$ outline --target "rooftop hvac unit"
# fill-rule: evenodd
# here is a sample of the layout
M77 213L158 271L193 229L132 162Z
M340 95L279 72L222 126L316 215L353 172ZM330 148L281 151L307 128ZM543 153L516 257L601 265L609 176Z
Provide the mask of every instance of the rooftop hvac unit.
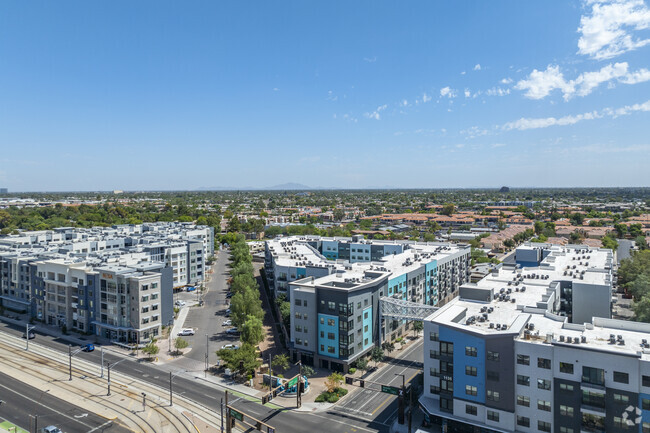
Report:
M564 342L565 338L564 335L560 335L559 340L560 338L560 342Z

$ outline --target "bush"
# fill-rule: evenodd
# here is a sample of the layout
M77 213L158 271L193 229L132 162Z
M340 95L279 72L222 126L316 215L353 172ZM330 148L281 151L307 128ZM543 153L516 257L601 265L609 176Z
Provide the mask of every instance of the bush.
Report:
M356 368L352 367L350 368L349 369L349 373L351 374L355 374L357 370Z
M336 388L331 392L325 391L321 393L317 398L316 396L315 402L325 402L334 403L338 401L341 397L345 396L349 391L344 388Z

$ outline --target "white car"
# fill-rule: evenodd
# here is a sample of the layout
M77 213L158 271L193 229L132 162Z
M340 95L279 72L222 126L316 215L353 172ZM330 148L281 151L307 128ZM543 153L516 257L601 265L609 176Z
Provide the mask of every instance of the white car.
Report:
M193 329L189 328L184 328L186 329L182 329L178 334L180 336L191 336L195 334L195 332Z
M187 304L183 301L179 300L178 299L175 303L176 306L181 307L185 306Z
M239 348L237 345L233 344L226 344L221 347L221 349L224 349L235 350Z
M232 320L229 319L225 321L222 323L222 326L232 326Z

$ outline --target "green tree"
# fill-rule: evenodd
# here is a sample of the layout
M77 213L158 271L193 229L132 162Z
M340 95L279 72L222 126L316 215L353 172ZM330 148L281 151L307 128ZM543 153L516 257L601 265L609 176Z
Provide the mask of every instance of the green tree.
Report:
M645 237L641 236L637 236L635 239L635 243L637 247L641 250L644 250L648 249L648 245L646 240Z
M642 322L650 323L650 296L644 296L640 301L634 302L633 309L635 316L635 320Z
M331 393L336 391L336 389L340 388L341 385L344 379L344 377L341 373L334 372L328 376L325 382L325 385L327 389L327 391Z
M252 316L248 316L242 327L242 331L241 338L242 342L255 346L263 341L264 335L263 337L262 321L258 317Z
M543 231L545 227L545 223L541 221L536 221L534 224L534 229L536 234L538 235L542 234Z
M395 345L394 343L389 341L384 341L386 342L382 343L382 349L389 354L393 352L395 349Z
M380 347L374 346L376 347L373 347L370 353L370 358L374 363L375 361L375 366L384 359L385 355L383 351Z
M616 250L618 246L618 242L614 238L609 235L605 235L601 240L602 244L604 248L608 248L614 250Z
M639 300L642 298L647 296L650 297L650 269L649 272L638 275L634 280L629 283L629 292L633 295L635 299Z
M249 344L245 343L238 349L222 349L216 352L217 356L224 362L225 367L233 371L237 371L241 374L251 374L261 365L261 361L258 358L255 347Z
M416 321L412 323L413 326L414 336L417 336L419 332L421 332L423 329L423 322L417 321Z
M333 210L333 217L335 221L342 221L345 216L345 212L341 208L337 208Z
M368 370L369 364L367 358L363 357L360 357L356 362L356 368L364 372L364 373Z
M181 337L177 337L174 341L175 348L177 352L181 351L181 350L186 348L190 345L189 344L186 340Z
M451 216L455 211L455 205L452 203L448 203L444 205L443 208L440 213L447 216Z
M642 226L641 224L631 224L628 228L628 232L632 238L635 238L643 235Z
M153 340L147 344L142 350L142 352L143 352L151 357L156 356L159 352L159 348L156 343L155 340Z
M315 371L312 367L307 365L303 365L301 368L302 372L302 375L308 377L308 378L313 376L315 375Z
M272 360L272 366L274 370L275 371L280 370L281 374L289 368L289 359L287 355L285 354L279 354L281 355L276 355Z
M614 228L619 239L622 238L624 238L627 232L627 227L625 224L621 223L618 223L614 225Z

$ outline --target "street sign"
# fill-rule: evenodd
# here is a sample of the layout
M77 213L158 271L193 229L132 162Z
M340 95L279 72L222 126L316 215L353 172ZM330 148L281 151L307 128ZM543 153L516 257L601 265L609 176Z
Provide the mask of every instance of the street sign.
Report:
M230 415L234 418L240 421L243 421L243 414L239 412L232 408L230 408Z
M286 386L289 388L293 386L297 383L298 379L297 375L296 377L295 377L287 382Z
M387 393L389 394L398 395L400 390L398 387L389 386L385 385L382 385L381 388L381 392Z

